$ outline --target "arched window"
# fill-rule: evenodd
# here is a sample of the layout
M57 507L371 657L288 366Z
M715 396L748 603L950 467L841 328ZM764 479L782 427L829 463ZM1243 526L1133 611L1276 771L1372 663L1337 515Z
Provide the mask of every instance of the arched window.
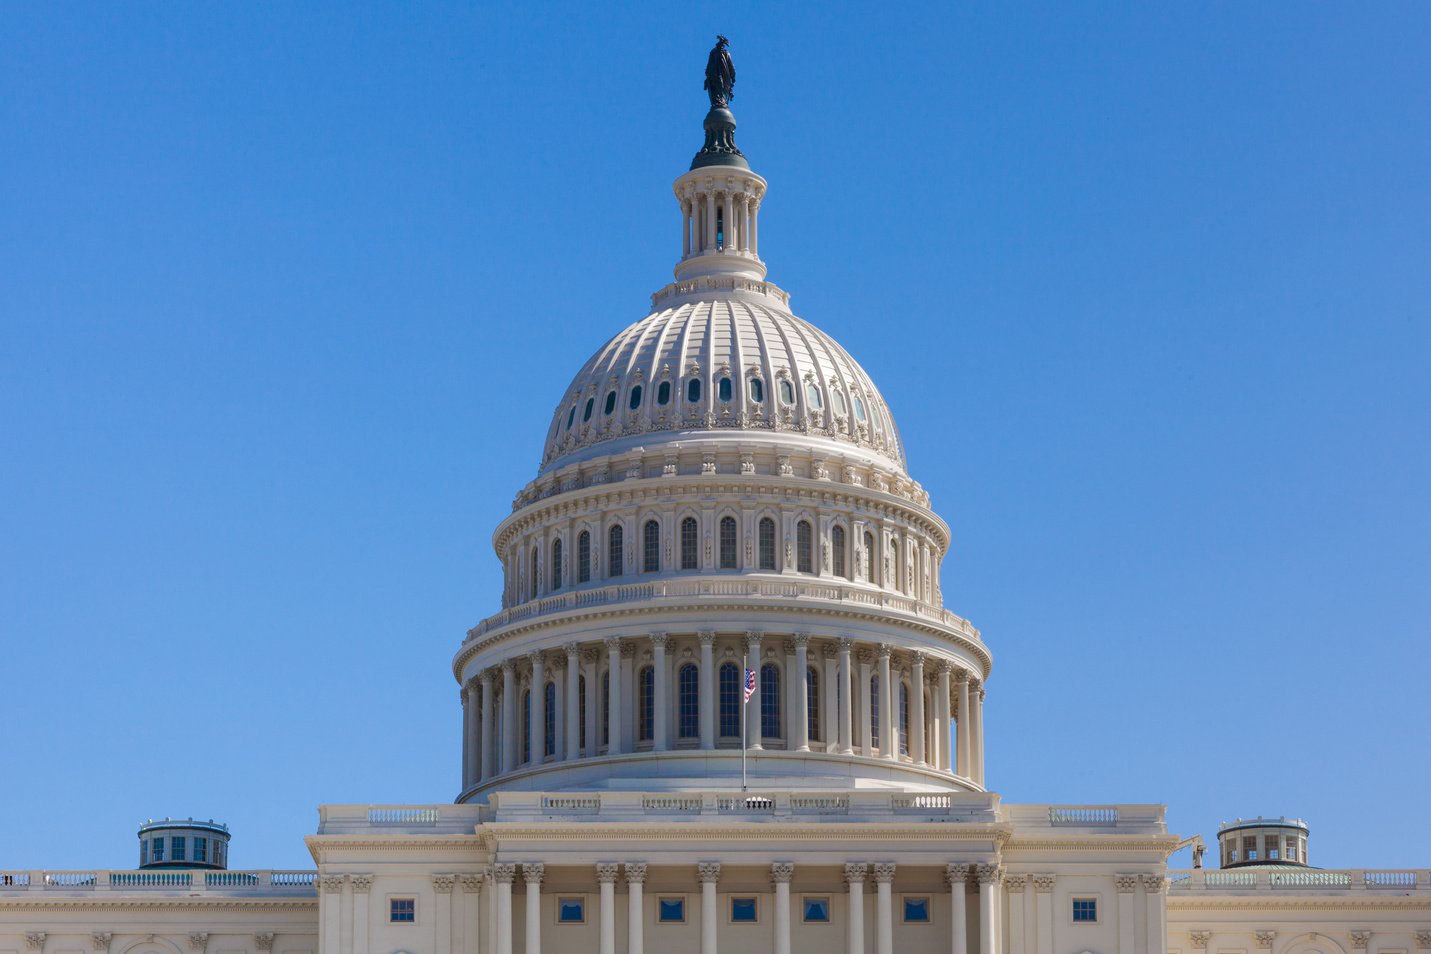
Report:
M806 573L813 573L812 542L812 530L811 525L808 521L802 520L797 523L796 545L797 565L797 572Z
M590 582L591 574L591 559L590 532L583 530L578 537L578 582Z
M611 742L610 721L610 671L604 671L601 677L601 712L600 735L603 744L609 747Z
M821 737L820 728L820 680L818 671L813 667L808 667L806 671L807 713L807 726L808 738L812 741L820 741Z
M531 757L531 720L530 716L531 708L531 693L529 689L522 692L521 709L522 760L522 763L530 762Z
M669 404L671 396L671 383L668 381L663 381L658 385L657 404L663 406Z
M836 577L848 577L846 553L846 535L843 526L835 525L831 530L832 572Z
M901 681L899 696L899 716L900 724L899 747L899 754L908 756L909 750L908 744L910 728L909 717L909 698L908 685Z
M605 399L603 413L608 416L613 413L616 405L617 393L615 390L610 390Z
M737 523L734 517L727 516L722 518L719 524L719 565L721 569L737 569Z
M833 407L837 415L843 417L847 414L847 407L844 396L838 389L832 391L832 401Z
M863 402L859 396L855 396L853 400L855 415L857 420L862 423L866 421L866 414Z
M556 690L554 682L548 681L545 686L544 693L544 707L543 756L555 756L556 729Z
M574 403L571 408L569 414L566 424L566 430L570 431L574 423L577 407Z
M533 547L530 556L530 599L536 599L539 591L539 555L537 547Z
M643 390L642 385L638 384L631 388L629 396L629 409L633 411L639 409L642 400Z
M655 520L650 520L645 523L643 530L643 572L660 572L660 530L659 523Z
M678 675L678 737L684 739L699 737L699 676L697 666L693 663L688 663L681 666Z
M554 592L562 586L562 541L559 537L552 541L552 557L551 588Z
M812 383L807 386L807 395L810 406L814 409L818 410L822 408L823 404L820 390L816 384Z
M608 551L607 572L608 576L615 577L623 575L624 563L623 551L624 547L623 540L623 529L621 525L617 524L610 527L608 534Z
M780 380L780 392L783 404L790 405L795 404L795 390L791 381L787 380Z
M779 738L783 736L781 724L781 684L779 667L772 663L767 663L762 666L760 675L761 733L763 738Z
M589 421L594 408L594 397L587 399L583 413L582 419L584 423Z
M749 390L751 400L755 403L763 403L764 398L763 394L764 390L763 381L760 377L752 377L749 381Z
M654 719L654 685L655 677L654 666L645 666L640 670L638 678L638 741L649 741L653 739Z
M698 568L698 526L695 517L687 517L682 520L680 527L681 559L681 570L693 570Z
M867 531L864 535L864 551L865 577L867 581L873 583L876 579L875 562L876 558L874 534Z
M580 750L585 751L588 743L587 734L587 720L582 716L587 710L587 684L585 676L581 674L578 678L578 704L579 740L578 745Z
M758 525L759 569L764 570L774 570L776 566L776 546L775 523L772 518L766 517L760 520Z
M871 742L872 747L878 748L881 744L880 707L880 700L879 681L877 676L872 676L870 682Z
M732 397L733 390L731 377L727 376L723 376L717 381L719 399L723 402L729 402Z
M687 384L687 399L688 403L698 403L701 398L701 382L699 378L691 378Z
M741 683L739 666L733 662L724 662L719 669L719 720L718 733L722 738L738 737L740 732Z

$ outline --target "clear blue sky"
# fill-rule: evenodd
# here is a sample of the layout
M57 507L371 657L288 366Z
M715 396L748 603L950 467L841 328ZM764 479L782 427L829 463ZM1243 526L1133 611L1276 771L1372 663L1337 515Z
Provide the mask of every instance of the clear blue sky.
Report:
M148 815L191 814L229 821L236 867L302 866L320 802L450 802L460 771L458 692L448 666L464 630L500 606L490 533L536 465L553 404L589 352L643 313L680 251L671 184L701 143L703 60L717 30L732 38L740 145L770 184L760 248L796 310L838 338L877 380L901 424L912 467L956 535L944 576L948 606L979 624L996 656L987 713L989 780L1011 802L1166 802L1173 831L1206 834L1237 814L1300 814L1313 825L1312 860L1326 866L1431 866L1427 603L1431 578L1431 112L1428 4L831 5L754 4L393 5L25 3L0 12L0 432L0 868L134 865L134 826Z

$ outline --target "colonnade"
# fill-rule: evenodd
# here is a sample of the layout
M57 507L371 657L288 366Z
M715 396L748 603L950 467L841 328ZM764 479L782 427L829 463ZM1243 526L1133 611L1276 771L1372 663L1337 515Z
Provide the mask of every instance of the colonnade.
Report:
M955 659L933 653L841 637L818 637L802 632L779 637L754 629L739 635L704 630L683 634L659 633L566 644L560 650L528 651L485 668L462 687L464 790L518 769L593 757L690 749L741 748L742 737L751 751L769 749L876 758L920 766L983 784L983 688L977 674ZM742 682L747 669L758 673L750 703L741 705Z
M691 185L679 198L682 214L682 258L718 251L739 251L758 257L758 215L760 197L748 188L733 184L723 188L710 181L703 189Z

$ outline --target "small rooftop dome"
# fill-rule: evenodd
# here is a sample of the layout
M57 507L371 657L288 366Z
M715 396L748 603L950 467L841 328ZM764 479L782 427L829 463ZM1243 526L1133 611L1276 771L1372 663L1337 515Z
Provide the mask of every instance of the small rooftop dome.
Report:
M1232 822L1223 824L1218 833L1221 868L1233 868L1255 866L1279 867L1283 866L1308 867L1307 852L1308 826L1299 819L1289 819L1284 816L1275 819L1259 817L1250 820L1239 818Z
M167 817L162 820L151 819L142 824L137 832L140 842L140 868L226 869L228 862L228 844L231 836L226 825L212 820L172 819Z

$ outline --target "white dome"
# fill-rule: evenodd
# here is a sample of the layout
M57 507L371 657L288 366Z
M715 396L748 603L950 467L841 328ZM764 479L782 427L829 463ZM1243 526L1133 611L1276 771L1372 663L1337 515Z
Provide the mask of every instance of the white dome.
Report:
M553 416L542 459L542 472L595 456L651 444L652 434L677 435L680 440L788 440L798 434L800 444L829 444L832 457L855 458L907 470L893 417L867 373L832 338L802 319L755 296L714 292L708 297L685 294L685 302L652 313L616 335L588 360L566 391Z

